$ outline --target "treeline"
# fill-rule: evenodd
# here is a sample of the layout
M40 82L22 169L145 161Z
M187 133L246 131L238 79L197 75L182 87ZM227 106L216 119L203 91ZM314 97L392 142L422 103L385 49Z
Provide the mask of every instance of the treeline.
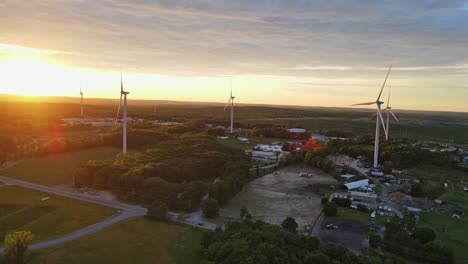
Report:
M451 166L456 165L448 157L440 153L435 153L412 146L409 143L395 140L388 141L383 141L380 143L379 158L381 162L385 167L396 168L408 168L416 165L425 164L429 164L441 166ZM369 160L373 160L374 148L374 138L369 136L360 136L344 140L333 140L328 142L327 146L330 152L348 155L355 158L362 156Z
M251 166L250 159L243 151L239 151L235 149L227 149L228 160L222 177L218 179L210 186L209 193L209 197L216 200L220 205L224 205L227 201L234 197L242 188L244 184L251 180L249 171Z
M141 153L121 155L115 160L109 160L91 161L79 168L75 173L75 187L89 187L112 190L121 200L149 205L157 201L165 203L170 210L177 210L192 211L198 208L202 198L210 189L210 194L220 183L224 188L224 194L233 193L241 187L248 175L249 160L242 151L227 149L210 136L199 134L189 134L177 136L169 136L156 146L150 147ZM221 196L212 195L215 199Z
M388 256L373 252L364 252L360 255L356 255L340 245L332 244L320 245L319 240L313 237L301 235L294 232L294 228L289 228L283 221L283 228L260 221L243 220L245 221L236 221L226 224L225 229L206 233L202 240L203 256L207 263L228 264L281 264L285 263L292 264L322 264L343 263L348 264L405 263L395 256Z
M436 233L431 229L427 228L417 227L415 218L411 216L405 216L403 219L393 218L390 222L386 224L386 227L383 241L377 238L372 240L371 247L376 249L381 248L389 252L393 253L420 261L423 263L442 264L448 264L455 263L455 257L453 251L449 248L436 242Z

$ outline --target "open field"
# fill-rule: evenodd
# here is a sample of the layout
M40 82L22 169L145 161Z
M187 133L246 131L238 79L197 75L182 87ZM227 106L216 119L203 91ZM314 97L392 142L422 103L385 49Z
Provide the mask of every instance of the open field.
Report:
M43 264L41 263L54 264L64 263L71 264L80 264L85 263L90 264L99 263L128 264L126 263L151 264L155 263L162 264L195 264L200 262L201 247L200 242L202 231L197 230L177 225L162 222L152 221L142 217L123 222L108 228L92 236L88 237L54 248L35 253L31 257L31 264Z
M468 248L468 219L466 214L468 213L468 194L464 192L462 186L457 186L455 190L447 193L440 198L450 204L454 204L465 212L461 219L455 219L451 217L451 213L424 213L421 222L422 225L433 228L437 235L437 239L448 246L453 249L456 255L457 263L468 263L468 253L466 249Z
M415 167L410 170L410 176L416 177L424 180L441 182L446 181L457 183L462 180L464 176L468 176L468 173L461 170L456 169L437 166L418 166L420 167Z
M117 156L119 150L115 148L104 147L102 148L91 149L82 151L65 153L47 156L34 159L24 160L18 163L13 166L0 171L2 175L27 181L48 185L68 184L73 182L73 173L75 169L89 160L100 159L111 159Z
M240 209L245 206L252 215L254 219L259 219L274 224L280 224L286 217L290 216L295 218L301 228L314 222L320 213L322 208L321 203L321 197L329 191L330 186L337 184L337 181L329 175L317 169L305 166L292 166L281 169L252 181L244 186L243 190L234 197L225 207L220 210L220 215L226 219L238 218L240 213ZM299 172L312 173L312 178L303 178L298 176Z
M34 233L35 237L34 243L58 237L78 230L94 224L116 213L113 209L57 196L46 194L36 191L8 185L0 185L0 245L2 244L4 235L14 230L28 230ZM46 197L50 198L45 201L40 200Z

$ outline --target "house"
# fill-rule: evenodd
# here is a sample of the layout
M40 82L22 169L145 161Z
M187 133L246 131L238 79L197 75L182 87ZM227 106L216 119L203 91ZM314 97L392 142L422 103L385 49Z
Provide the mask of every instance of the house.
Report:
M300 128L289 128L291 129L287 129L287 130L291 135L293 138L298 139L306 139L308 138L308 134L306 129Z
M369 181L368 179L364 179L364 180L357 181L344 184L348 190L352 190L357 189L364 187L367 187L369 185Z
M291 133L302 134L306 133L306 129L298 128L291 128L286 130Z
M346 180L346 181L350 180L350 179L355 177L355 175L349 174L345 174L340 176Z
M350 194L353 201L360 201L370 203L377 203L378 198L377 194L371 193L359 192L351 191Z
M250 144L250 140L249 138L239 137L236 139L242 144Z

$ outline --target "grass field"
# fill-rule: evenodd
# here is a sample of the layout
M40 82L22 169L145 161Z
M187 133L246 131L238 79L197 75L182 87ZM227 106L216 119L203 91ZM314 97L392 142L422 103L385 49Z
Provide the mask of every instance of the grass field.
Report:
M370 212L364 212L353 209L348 208L338 207L338 218L340 218L350 220L354 220L360 222L364 224L371 224L371 221ZM382 216L378 216L376 220L376 225L380 226L384 226L387 218Z
M40 192L19 187L2 185L0 188L0 246L3 242L4 235L14 230L28 230L34 233L35 237L34 242L43 241L76 231L85 227L89 226L114 214L116 212L112 209L70 199L46 194ZM46 201L40 201L45 197L51 197Z
M74 152L53 155L22 161L11 167L0 171L3 176L11 177L32 182L48 185L66 184L73 182L73 173L76 168L89 160L98 159L110 159L115 157L119 152L119 150L115 148L106 147Z
M443 167L435 166L421 166L410 169L410 175L424 180L431 181L442 182L444 181L459 182L463 179L464 176L468 176L468 173L461 170Z
M465 214L461 219L453 219L450 214L425 213L421 220L421 224L434 229L437 235L437 239L454 250L457 259L457 263L468 263L468 251L466 250L468 247L468 220L467 216L468 210L468 194L464 192L462 186L458 186L454 191L445 194L440 198L450 204L454 204L463 209Z
M200 263L201 251L200 241L202 232L197 230L177 225L149 220L143 217L126 221L110 227L94 235L58 247L35 253L31 257L30 264L56 264L60 263L75 264L80 264L84 263L91 264L111 263L116 264L120 263L125 264L129 263L148 264L158 263L159 264L193 264Z

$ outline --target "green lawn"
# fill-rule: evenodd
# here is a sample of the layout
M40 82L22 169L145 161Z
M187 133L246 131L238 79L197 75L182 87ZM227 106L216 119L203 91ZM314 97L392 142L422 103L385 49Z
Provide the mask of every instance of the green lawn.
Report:
M35 237L35 242L46 240L64 235L94 224L99 221L111 216L116 212L113 209L57 196L55 196L15 186L11 186L1 185L0 190L0 246L3 242L4 235L15 230L28 230L34 233ZM46 201L40 201L45 197L51 197Z
M370 218L371 213L369 212L363 212L358 210L347 208L342 207L338 207L338 218L353 220L366 224L371 224L371 216ZM377 215L376 224L376 225L380 226L384 226L386 222L386 217L378 216Z
M468 176L468 173L461 170L451 168L436 166L425 165L427 166L421 166L415 167L410 170L410 175L414 177L429 181L433 181L442 183L446 180L454 182L460 182L464 176Z
M128 264L126 263L151 264L155 263L162 264L193 264L200 263L201 253L200 241L202 232L197 230L178 225L154 221L142 217L123 222L110 227L98 233L67 244L32 254L30 263L35 264L40 264L44 263L51 264L65 263L70 264L80 264L85 263L90 264L99 263Z
M440 198L450 204L455 204L464 210L465 215L460 219L456 219L452 218L450 213L444 214L428 213L424 214L421 220L422 225L432 228L437 234L437 239L454 250L457 259L457 263L468 263L468 250L467 252L468 244L468 194L463 191L463 187L460 185L452 192L448 192Z
M22 161L11 167L0 171L3 176L11 177L32 182L48 185L53 185L71 183L73 180L73 173L76 168L89 160L98 159L112 159L120 152L117 148L104 147L94 149L53 155Z

